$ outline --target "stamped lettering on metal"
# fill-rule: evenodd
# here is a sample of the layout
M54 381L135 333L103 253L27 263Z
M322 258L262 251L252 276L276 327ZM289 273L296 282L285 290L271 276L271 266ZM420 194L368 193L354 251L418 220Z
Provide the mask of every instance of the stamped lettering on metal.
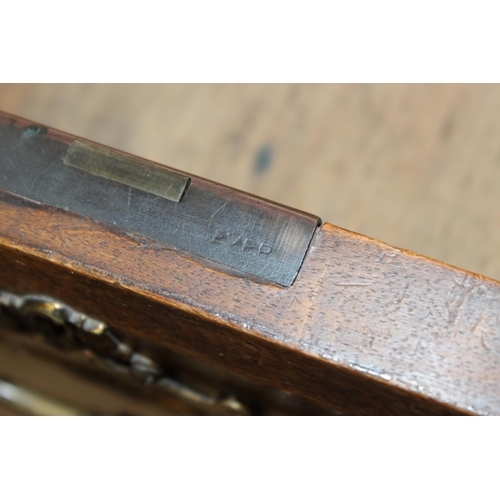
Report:
M48 133L46 128L34 126L23 128L15 123L0 125L0 188L33 201L69 211L109 225L158 246L163 245L232 268L242 278L258 277L282 286L291 286L298 273L320 220L314 216L272 203L199 178L192 178L160 166L81 141L70 142L67 135L63 141Z

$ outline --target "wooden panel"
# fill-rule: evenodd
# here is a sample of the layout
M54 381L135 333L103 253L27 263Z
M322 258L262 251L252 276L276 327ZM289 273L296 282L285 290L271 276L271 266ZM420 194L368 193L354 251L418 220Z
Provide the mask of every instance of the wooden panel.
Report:
M232 276L200 259L151 246L92 221L60 210L47 208L3 194L0 204L0 256L2 269L1 286L19 293L38 292L60 297L77 308L109 323L113 327L151 341L198 357L254 379L309 398L345 413L500 413L498 312L500 308L500 284L355 234L326 223L317 236L294 285L286 288L252 282L241 276Z
M108 322L112 328L134 335L140 345L141 340L173 349L266 384L295 393L345 413L396 414L500 413L499 327L500 283L388 245L326 223L318 233L293 287L284 288L251 280L213 263L155 245L68 212L36 204L2 192L0 198L0 287L19 293L42 293L52 295L91 315Z

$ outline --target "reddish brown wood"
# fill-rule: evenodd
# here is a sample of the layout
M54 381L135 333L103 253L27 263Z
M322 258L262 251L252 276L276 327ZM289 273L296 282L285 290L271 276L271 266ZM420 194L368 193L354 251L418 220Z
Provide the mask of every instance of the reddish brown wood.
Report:
M294 285L286 288L253 281L201 259L153 245L71 213L39 205L2 192L0 199L0 260L2 268L0 287L19 293L47 293L136 337L186 353L269 385L286 390L349 414L411 414L500 413L498 312L500 307L500 284L325 223L318 233Z
M500 283L388 245L325 223L314 239L295 283L286 289L209 262L71 213L41 205L0 190L0 288L18 293L41 293L53 296L131 336L140 347L142 341L183 353L262 383L300 395L347 414L500 414L500 342L499 335ZM48 136L70 145L74 137L49 129ZM208 181L194 179L206 189L224 189ZM229 195L236 199L244 194L233 190ZM0 117L7 124L9 116Z

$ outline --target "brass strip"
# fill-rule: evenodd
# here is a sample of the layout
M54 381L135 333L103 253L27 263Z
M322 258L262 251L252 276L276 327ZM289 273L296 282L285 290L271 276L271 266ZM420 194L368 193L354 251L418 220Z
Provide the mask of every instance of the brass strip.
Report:
M81 169L94 175L108 179L161 197L176 202L180 201L190 181L188 176L167 169L149 162L134 158L100 147L80 141L75 140L71 145L64 161L66 165Z

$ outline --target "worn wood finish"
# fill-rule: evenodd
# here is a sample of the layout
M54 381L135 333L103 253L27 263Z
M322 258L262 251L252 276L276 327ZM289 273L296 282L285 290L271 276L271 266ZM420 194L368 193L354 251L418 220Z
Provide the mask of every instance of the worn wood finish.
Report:
M172 349L253 379L307 398L344 413L365 414L411 414L500 413L499 328L500 283L393 247L326 223L317 233L294 285L283 288L162 245L154 244L78 215L30 201L0 190L0 288L19 293L42 293L58 298L83 312L107 322L111 328L131 334L139 347L143 342ZM73 137L50 130L48 135L69 145ZM236 191L231 196L244 196Z
M145 243L91 220L2 193L0 200L0 258L2 270L0 286L19 293L45 293L59 298L125 332L200 358L259 381L299 394L345 413L378 414L405 414L500 413L498 312L500 304L500 284L330 225L325 223L316 238L294 285L286 288L251 281L240 275L231 275L209 262Z

